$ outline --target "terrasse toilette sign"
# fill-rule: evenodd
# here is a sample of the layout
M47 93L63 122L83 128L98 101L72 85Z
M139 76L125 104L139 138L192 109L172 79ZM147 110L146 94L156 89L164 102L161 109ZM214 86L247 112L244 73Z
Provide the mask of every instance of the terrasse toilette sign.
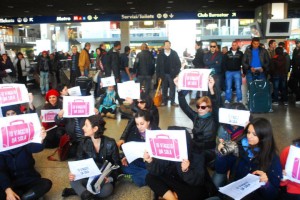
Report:
M64 116L65 118L78 117L86 117L90 116L94 114L94 100L93 96L64 96L63 99L63 104Z
M24 84L1 84L0 87L0 105L3 106L18 104L29 102L28 92Z
M40 137L41 127L38 117L36 113L31 113L33 114L26 114L0 118L0 128L1 132L0 143L0 152L5 151L19 147L27 144L32 142L36 143L40 143L41 139Z
M176 161L182 162L183 159L188 159L187 151L186 134L184 130L147 130L146 133L146 141L147 149L151 157L153 157L165 160Z
M208 89L208 78L211 71L210 69L186 69L182 71L181 71L179 75L178 86L179 89L186 90L190 90L207 91Z

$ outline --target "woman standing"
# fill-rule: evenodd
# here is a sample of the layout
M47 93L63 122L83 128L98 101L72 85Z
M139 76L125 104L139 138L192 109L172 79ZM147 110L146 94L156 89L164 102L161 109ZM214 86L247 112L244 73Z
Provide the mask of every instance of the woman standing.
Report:
M105 130L105 125L106 123L100 115L94 115L87 118L84 125L83 129L85 138L83 138L78 148L77 155L77 160L92 158L100 169L106 159L113 164L111 165L119 165L120 163L119 155L117 146L115 140L103 135ZM105 183L102 187L99 194L95 196L86 189L88 178L74 181L75 175L70 173L69 176L70 183L76 194L80 196L82 200L90 200L98 198L105 197L109 196L113 191L113 185L117 178L117 172L114 170L110 177L106 177Z
M102 63L102 57L101 50L102 49L98 48L96 50L96 69L99 70L98 76L97 79L97 83L95 84L94 97L97 98L100 94L100 90L99 92L100 88L101 78L102 78L104 74L103 75L104 71L104 67Z
M14 83L15 81L16 75L16 71L10 59L7 55L8 54L2 54L2 59L0 59L1 60L0 67L1 65L1 69L5 70L6 73L5 74L6 76L2 78L3 83Z
M24 55L20 52L18 52L17 55L16 59L14 61L14 66L17 72L17 78L19 83L27 84L26 83L27 74L26 67L29 67L29 62L25 57L24 59Z

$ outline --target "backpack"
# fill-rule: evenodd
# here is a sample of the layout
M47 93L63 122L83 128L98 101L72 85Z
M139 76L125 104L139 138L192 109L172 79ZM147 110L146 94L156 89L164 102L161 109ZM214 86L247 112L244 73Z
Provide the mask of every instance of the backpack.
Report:
M69 135L65 133L63 136L61 136L59 144L59 147L49 156L46 158L50 161L64 161L68 159L69 152L72 145L71 140L70 142L70 137ZM54 157L56 154L57 152L58 156L58 159Z

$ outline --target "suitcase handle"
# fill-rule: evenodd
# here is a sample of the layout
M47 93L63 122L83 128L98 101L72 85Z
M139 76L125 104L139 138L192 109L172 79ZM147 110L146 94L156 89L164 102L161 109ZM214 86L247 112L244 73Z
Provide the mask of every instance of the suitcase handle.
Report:
M10 124L11 125L16 124L14 123L21 122L17 124L24 124L24 120L13 120L15 121L11 121Z
M169 136L168 135L160 134L155 137L157 138L168 138L169 140Z

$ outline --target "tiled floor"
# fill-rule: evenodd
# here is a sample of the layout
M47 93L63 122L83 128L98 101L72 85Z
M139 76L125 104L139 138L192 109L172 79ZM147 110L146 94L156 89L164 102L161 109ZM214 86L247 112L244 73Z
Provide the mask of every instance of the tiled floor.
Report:
M290 104L287 108L281 105L273 107L274 111L273 113L261 114L255 114L254 117L264 117L270 120L273 126L275 137L279 152L286 146L289 145L291 140L297 137L300 137L300 105L295 105L290 102ZM54 150L48 149L40 153L35 155L36 161L36 169L41 172L42 176L51 179L53 183L53 187L44 199L49 200L57 200L62 199L61 194L64 187L69 187L68 178L68 169L67 162L55 162L47 160L47 156L51 154ZM137 188L134 184L125 181L117 184L113 195L106 200L148 200L152 199L152 193L148 187ZM169 106L159 108L160 118L160 127L163 129L167 128L169 125L184 126L192 128L192 123L184 114L179 107L174 108L174 107ZM118 140L122 132L126 125L127 121L119 118L115 120L111 119L107 119L107 129L105 134ZM40 106L44 102L38 92L33 93L37 94L34 102L36 106ZM74 196L66 199L79 199L78 197Z

